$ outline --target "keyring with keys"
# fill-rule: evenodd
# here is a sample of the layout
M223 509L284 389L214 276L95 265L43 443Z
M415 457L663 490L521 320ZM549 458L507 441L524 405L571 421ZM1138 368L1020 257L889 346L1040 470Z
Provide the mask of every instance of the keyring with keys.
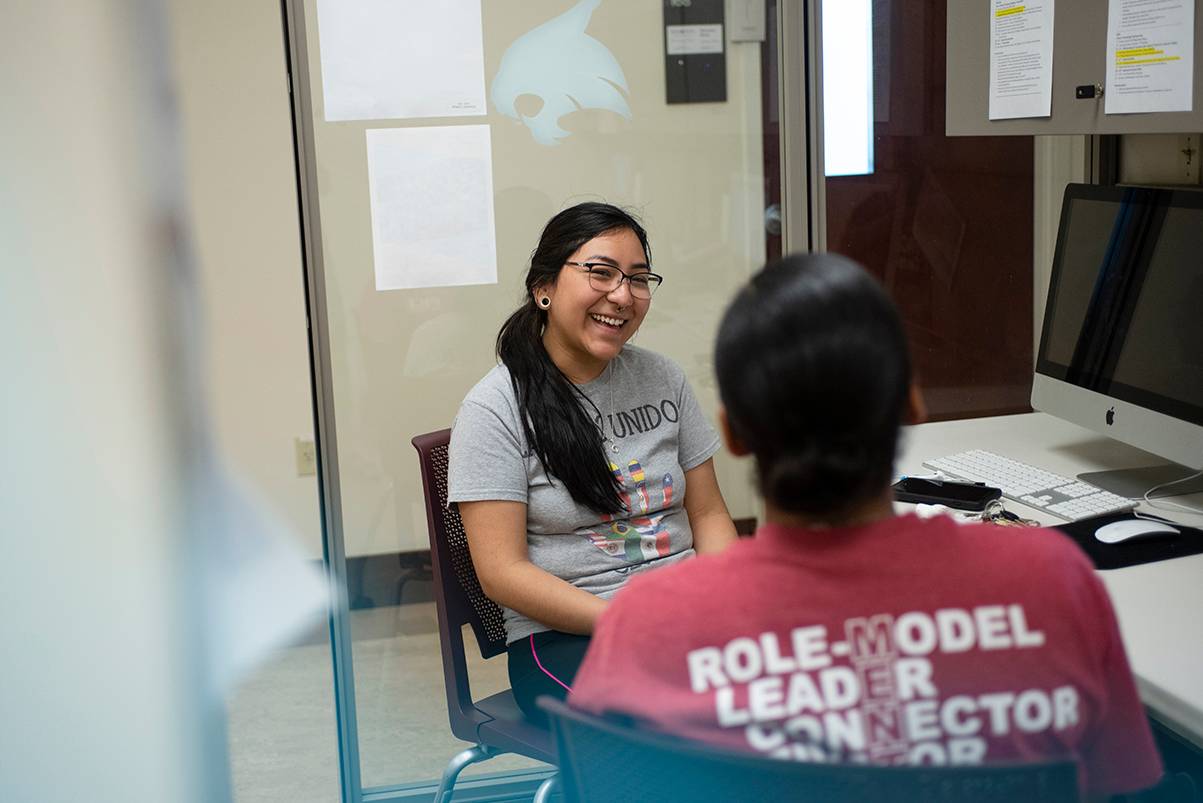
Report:
M1001 500L993 500L986 505L980 516L982 522L990 523L1000 526L1040 527L1039 522L1031 519L1025 519L1012 512L1006 510Z

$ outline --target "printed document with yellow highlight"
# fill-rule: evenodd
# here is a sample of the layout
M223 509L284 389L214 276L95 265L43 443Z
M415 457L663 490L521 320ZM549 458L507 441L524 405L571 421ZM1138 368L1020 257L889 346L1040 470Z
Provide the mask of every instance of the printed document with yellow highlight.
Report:
M1051 110L1054 12L1054 0L992 0L989 6L990 20L990 75L989 120L1050 116Z
M1194 22L1194 0L1109 0L1107 44L1108 76L1104 97L1106 114L1191 111L1193 98Z

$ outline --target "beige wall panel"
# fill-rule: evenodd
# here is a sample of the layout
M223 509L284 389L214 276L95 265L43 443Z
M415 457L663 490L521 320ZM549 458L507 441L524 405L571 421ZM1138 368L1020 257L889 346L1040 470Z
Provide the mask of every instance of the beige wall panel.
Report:
M1200 184L1201 142L1203 138L1199 133L1189 134L1163 134L1125 135L1120 138L1119 171L1119 183L1191 187Z
M1203 59L1195 58L1192 111L1139 114L1104 114L1104 98L1076 100L1075 86L1106 83L1107 73L1106 41L1109 4L1103 0L1056 0L1055 9L1051 117L989 120L990 3L970 0L949 0L947 22L947 83L946 122L948 135L1028 135L1162 133L1203 131ZM1203 40L1203 10L1195 2L1195 49Z
M321 540L316 477L297 475L293 440L314 438L296 184L281 13L277 3L218 0L202 3L174 0L169 5L179 107L186 150L188 182L204 320L205 382L220 456L230 470L295 534L309 557L321 558Z

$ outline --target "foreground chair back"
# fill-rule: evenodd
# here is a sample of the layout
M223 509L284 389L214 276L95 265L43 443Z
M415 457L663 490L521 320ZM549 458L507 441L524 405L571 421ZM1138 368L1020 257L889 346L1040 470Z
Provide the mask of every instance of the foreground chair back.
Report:
M641 730L570 709L564 703L545 697L538 704L548 713L560 762L560 781L567 803L630 803L634 801L689 801L697 803L743 801L806 801L810 803L859 803L867 801L958 803L1069 803L1078 801L1076 765L1070 760L1036 764L959 767L885 767L845 764L816 764L787 761L716 749L663 734Z
M508 751L549 763L555 763L549 732L525 720L510 690L474 702L471 693L462 632L463 624L471 625L483 658L489 659L506 651L504 627L501 608L483 593L472 564L465 532L456 509L447 507L447 487L449 428L414 437L411 442L418 452L426 506L437 612L450 728L454 736L474 745L451 759L434 800L439 803L449 796L460 771L471 764ZM545 782L534 799L543 800L554 785Z

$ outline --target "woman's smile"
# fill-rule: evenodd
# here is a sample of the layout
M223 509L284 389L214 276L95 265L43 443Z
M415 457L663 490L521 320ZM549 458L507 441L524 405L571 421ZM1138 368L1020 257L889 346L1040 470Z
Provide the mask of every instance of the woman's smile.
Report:
M627 323L627 319L608 316L596 313L589 313L592 320L598 323L607 330L618 331Z

